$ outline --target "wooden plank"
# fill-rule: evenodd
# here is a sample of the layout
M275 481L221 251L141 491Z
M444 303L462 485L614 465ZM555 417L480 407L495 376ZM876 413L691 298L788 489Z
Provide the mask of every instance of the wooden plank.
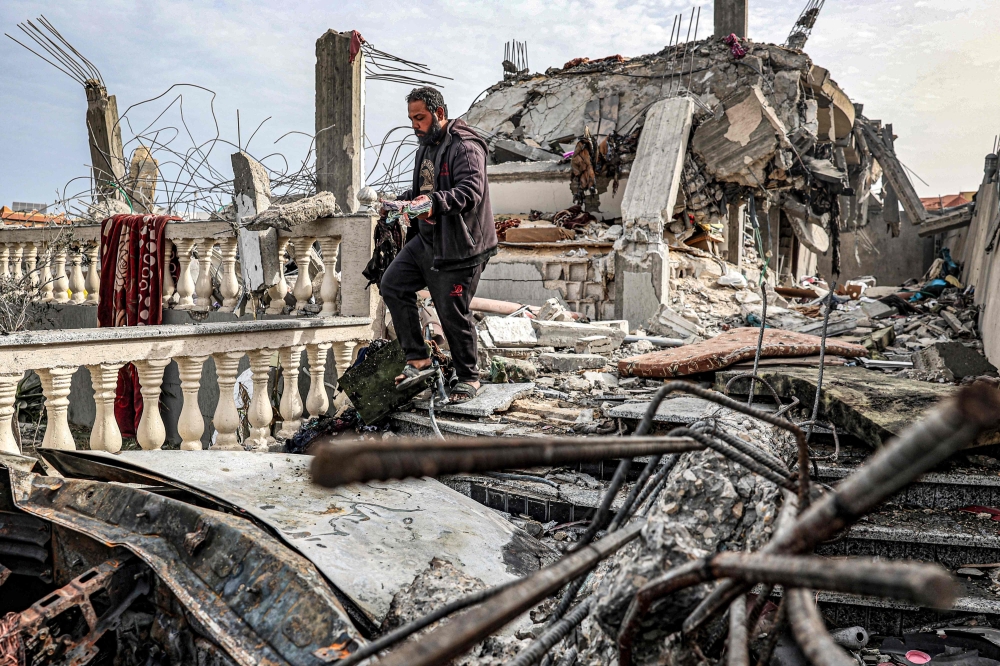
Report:
M507 230L507 242L517 243L555 242L575 238L575 233L565 228L552 226L553 227L540 227L512 228Z

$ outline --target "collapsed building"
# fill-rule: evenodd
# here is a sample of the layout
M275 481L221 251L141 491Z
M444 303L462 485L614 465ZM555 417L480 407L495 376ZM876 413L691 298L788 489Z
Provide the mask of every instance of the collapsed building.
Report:
M999 541L995 533L1000 406L990 319L999 301L991 286L1000 203L995 153L973 203L924 209L892 152L892 127L869 119L801 49L822 2L810 1L786 48L746 40L746 1L718 5L715 36L637 58L579 59L537 75L516 64L467 116L489 139L491 195L505 240L472 304L479 326L483 394L465 404L442 404L434 390L397 391L392 383L404 360L360 271L374 250L374 194L361 186L359 162L364 73L353 33L327 32L317 43L317 131L335 124L345 132L319 142L316 192L286 200L272 196L268 172L243 151L233 154L233 220L169 221L164 234L182 272L164 271L163 312L192 326L17 333L0 341L0 664L89 663L144 664L689 664L854 664L1000 664ZM50 228L2 230L0 268L26 280L40 264L57 277L47 296L64 312L97 304L99 227L76 226L78 248L50 247ZM948 235L964 267L939 256L921 280L888 284L838 269L839 248L875 227L891 237ZM124 443L113 410L115 373L134 362L147 403L134 440ZM152 205L155 157L137 150L128 169L110 164L132 207ZM260 299L259 321L239 321L238 293ZM122 204L105 188L89 213L99 218ZM114 98L92 85L95 108L114 109ZM421 294L422 316L433 326L433 302Z

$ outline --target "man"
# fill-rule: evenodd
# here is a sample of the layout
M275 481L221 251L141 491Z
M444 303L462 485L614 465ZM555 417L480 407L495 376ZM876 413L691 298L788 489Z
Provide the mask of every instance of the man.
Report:
M451 402L464 402L476 396L480 387L477 363L477 333L470 306L486 262L496 253L498 242L490 203L486 171L487 144L461 119L449 120L442 94L429 86L411 90L407 98L409 119L420 144L415 158L412 188L400 195L399 199L419 208L430 203L430 209L411 222L404 246L383 275L379 289L391 314L397 337L405 353L407 365L397 383L419 376L432 365L422 334L415 293L426 286L429 290L449 346L458 381L451 389Z

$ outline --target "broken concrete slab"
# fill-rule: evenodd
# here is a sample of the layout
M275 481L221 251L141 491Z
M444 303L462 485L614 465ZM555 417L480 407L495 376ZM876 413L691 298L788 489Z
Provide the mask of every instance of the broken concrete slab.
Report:
M767 180L766 167L778 149L787 144L787 130L759 87L754 85L739 98L728 104L724 113L703 123L696 130L691 142L694 153L704 161L707 171L721 181L738 183L747 187L758 187Z
M853 435L873 447L879 447L914 421L914 417L954 393L955 387L900 378L858 367L827 367L824 372L819 418L832 423L841 431ZM762 369L759 373L785 398L797 397L804 405L812 405L815 398L818 369L784 367ZM734 381L730 395L746 395L749 390L749 380ZM725 371L716 375L716 389L723 387L737 372ZM766 388L758 386L757 391L762 395L770 395Z
M652 421L677 427L690 425L704 418L717 412L731 414L731 410L720 406L710 401L690 395L681 395L665 399L659 406ZM650 403L646 402L627 402L608 411L609 417L637 421L643 418Z
M950 382L968 377L975 377L989 374L996 375L997 369L980 353L956 341L950 342L938 342L924 349L917 351L913 356L914 369L933 374Z
M874 320L896 315L898 312L896 308L880 301L875 301L870 303L862 303L861 309L869 319Z
M582 338L603 335L611 339L616 348L620 346L626 334L622 330L620 322L594 322L590 324L584 324L573 322L531 320L530 324L535 330L537 337L537 344L559 348L576 348L576 342Z
M491 415L498 411L505 411L510 408L513 401L530 395L535 387L535 383L528 383L506 384L482 384L479 393L475 398L459 404L435 405L435 412L444 412L476 417L483 417ZM426 410L429 406L429 401L423 400L414 401L414 406Z
M393 595L407 584L435 557L461 562L465 571L492 586L536 570L547 550L504 519L430 478L377 484L353 484L332 492L311 483L308 469L313 457L297 455L263 455L240 451L130 451L116 457L96 452L88 454L98 459L150 471L224 500L272 527L279 538L308 558L377 625L387 615Z
M609 355L617 348L608 336L596 335L598 336L590 336L577 340L576 347L577 354L594 354Z
M320 218L332 217L336 212L337 201L332 193L323 191L313 196L304 198L288 204L272 206L247 222L245 226L249 229L259 231L270 229L277 229L287 231L295 227L312 222Z
M464 421L442 418L436 415L435 421L439 429L445 437L521 437L532 436L536 434L532 428L517 425L501 423L482 423L475 421ZM411 412L396 412L390 416L393 429L396 434L423 437L434 437L435 433L429 417L421 413Z
M697 325L683 317L668 306L662 305L656 315L646 323L646 329L655 334L667 337L684 339L699 335L699 329Z
M761 329L753 328L739 328L727 332L708 340L683 347L662 350L639 356L622 359L618 364L620 376L667 378L683 376L722 369L737 362L754 358ZM762 358L811 356L819 353L821 342L819 337L775 329L765 329L761 354ZM867 351L861 346L828 339L826 354L833 356L857 357L867 355Z
M561 372L576 372L580 370L604 368L607 364L607 359L603 356L595 354L569 353L552 353L539 355L539 361L546 369Z
M483 322L493 341L497 347L532 347L540 344L531 320L524 317L485 317Z

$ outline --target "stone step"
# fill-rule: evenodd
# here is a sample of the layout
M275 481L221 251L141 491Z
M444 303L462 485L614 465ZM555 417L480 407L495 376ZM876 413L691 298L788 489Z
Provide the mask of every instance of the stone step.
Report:
M972 616L985 616L989 624L995 626L1000 620L1000 600L974 589L971 594L960 596L950 610L922 608L908 603L880 598L825 592L821 592L818 597L820 609L833 627L863 626L871 634L885 636L896 636L912 632L925 626L950 621L955 621Z
M845 556L876 557L887 560L913 560L935 562L953 571L965 565L1000 563L1000 522L979 519L975 514L953 511L885 509L877 513L869 515L853 526L841 540L821 545L815 550L819 554L829 556Z
M941 510L955 509L970 505L994 507L1000 506L1000 475L991 475L980 470L961 471L926 474L889 500L888 504L913 508ZM817 480L828 485L834 485L854 471L855 467L848 463L836 466L820 465Z

